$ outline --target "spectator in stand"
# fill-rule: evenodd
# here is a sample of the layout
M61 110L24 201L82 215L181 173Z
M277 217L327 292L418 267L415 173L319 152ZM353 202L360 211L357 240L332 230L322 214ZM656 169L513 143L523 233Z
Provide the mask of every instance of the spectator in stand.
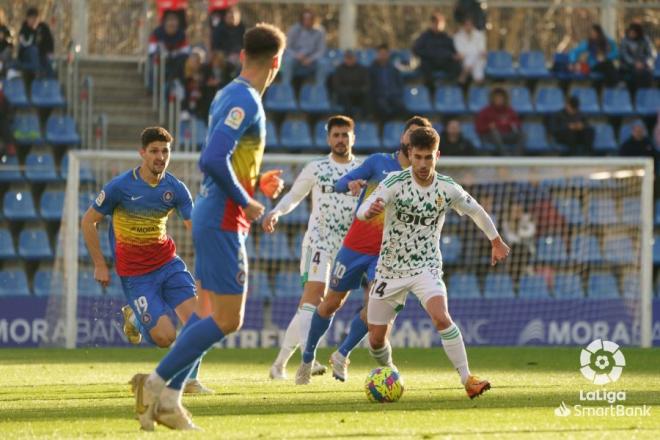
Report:
M13 141L12 134L10 128L10 118L11 116L9 104L7 101L1 88L0 89L0 156L5 154L14 155L17 153Z
M433 91L435 87L435 74L442 73L451 80L456 79L459 75L461 71L460 55L456 51L453 39L444 31L446 22L443 14L436 13L431 16L431 23L430 28L423 32L414 43L412 50L414 54L420 58L420 70L424 77L428 87Z
M202 95L202 101L200 104L200 109L203 114L203 120L207 121L210 105L217 92L232 80L231 70L226 64L224 56L222 52L214 52L209 63L205 64L202 69L203 82Z
M498 87L493 89L490 94L489 104L478 113L475 120L475 127L477 132L485 143L494 145L499 155L511 154L520 155L522 152L522 145L523 137L521 131L521 123L518 115L509 104L507 92L503 89Z
M463 23L460 30L454 35L454 44L457 51L461 58L462 64L462 71L458 79L459 83L463 84L467 83L468 79L470 78L477 83L481 83L484 78L484 74L486 63L486 41L484 32L476 29L473 24L472 20L468 18Z
M391 61L391 56L389 48L387 44L383 44L378 47L376 58L370 67L370 76L372 107L376 115L381 121L385 121L400 114L404 110L403 99L403 79L401 74Z
M208 10L210 29L210 34L212 39L215 30L224 20L226 14L228 10L238 4L238 0L208 0ZM208 46L211 47L212 43Z
M486 25L486 13L479 0L457 0L454 11L454 19L456 23L460 24L464 23L468 19L472 21L476 29L483 31Z
M326 47L326 33L323 27L318 24L315 13L309 9L305 9L301 14L299 22L292 26L287 34L287 45L281 71L283 83L291 83L293 79L302 81L310 77L315 76L317 85L324 82L325 69L322 65L322 58L325 53Z
M566 101L564 109L559 112L552 117L550 129L552 135L556 142L569 147L569 155L587 156L591 155L595 133L593 128L589 124L588 120L580 111L580 102L577 97L571 96Z
M23 69L39 77L53 77L54 73L51 62L54 51L54 40L49 26L44 22L39 21L39 14L37 8L28 8L25 20L22 25L19 34L19 42L18 61Z
M4 78L8 69L11 65L13 57L13 37L10 30L6 25L6 17L3 9L0 9L0 78Z
M243 47L243 37L246 30L244 25L241 21L241 15L239 7L235 6L226 10L224 19L214 30L212 36L212 44L211 46L213 51L219 51L224 54L225 62L229 64L236 72L240 67L240 53Z
M149 53L151 60L159 53L166 59L165 68L166 81L178 79L182 82L184 81L184 66L190 52L190 46L185 31L181 25L179 15L175 12L170 11L163 14L163 23L155 29L152 33L149 40Z
M200 48L195 48L191 53L185 63L184 70L184 81L185 96L182 105L182 110L187 113L182 115L183 120L191 117L203 118L205 122L205 113L202 108L203 87L204 85L202 68L205 54Z
M447 123L440 137L440 151L443 156L472 156L478 154L473 144L463 136L461 129L460 122L456 119L450 119Z
M510 209L502 223L502 236L511 247L511 263L522 270L516 271L519 275L523 273L532 274L533 270L530 264L536 252L535 246L536 226L531 213L526 212L523 206L520 203L514 202L510 205Z
M624 141L620 147L620 155L628 157L649 157L653 158L657 169L659 153L654 147L653 142L647 134L644 124L640 121L636 121L632 128L631 135L628 139Z
M627 82L629 90L634 94L637 88L651 87L653 78L653 71L656 51L649 37L644 32L642 26L638 23L631 23L626 31L626 34L621 42L620 52L621 72L623 79Z
M575 73L584 74L589 72L598 74L602 77L595 80L594 85L599 88L603 84L607 87L612 87L617 85L618 81L618 75L614 63L618 58L618 52L616 43L610 38L605 35L601 26L596 24L591 26L589 37L580 43L569 54L569 60L571 64L571 68Z
M353 51L347 50L344 55L344 59L342 64L338 66L332 77L331 81L333 94L337 102L343 109L344 114L353 118L358 117L365 117L369 112L370 73L367 68L358 63L357 57Z

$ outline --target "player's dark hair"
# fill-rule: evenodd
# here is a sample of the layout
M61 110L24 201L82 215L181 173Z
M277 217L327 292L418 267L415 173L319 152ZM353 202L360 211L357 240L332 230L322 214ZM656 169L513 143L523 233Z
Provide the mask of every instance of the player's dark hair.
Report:
M350 130L353 131L355 125L353 119L347 116L341 115L335 115L330 117L327 121L326 126L327 133L329 133L333 127L349 127Z
M436 130L431 127L422 127L418 128L411 132L410 137L410 149L416 148L417 149L430 150L437 149L439 145L440 138Z
M36 17L39 15L38 10L36 7L31 7L27 9L26 16L27 18L32 17Z
M249 29L244 35L243 41L244 45L244 50L248 57L257 60L265 60L273 58L279 52L283 50L286 44L286 37L280 29L273 25L265 23L258 23L257 25Z
M432 127L432 126L431 122L427 118L420 116L414 116L407 120L404 126L404 131L407 131L411 126L416 125L420 127L428 127L428 128Z
M147 147L150 143L155 142L166 142L170 143L174 140L172 136L164 127L153 126L155 127L148 127L143 130L141 134L141 141L143 149Z

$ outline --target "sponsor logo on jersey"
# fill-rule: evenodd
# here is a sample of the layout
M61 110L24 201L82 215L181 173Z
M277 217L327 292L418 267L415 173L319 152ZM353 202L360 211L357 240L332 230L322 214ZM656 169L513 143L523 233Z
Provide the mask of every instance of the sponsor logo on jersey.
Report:
M334 193L334 186L332 185L322 185L320 186L322 194L323 193Z
M105 192L102 190L97 197L95 201L96 205L100 207L103 203L105 199Z
M243 109L239 107L234 107L229 111L224 123L228 126L236 130L239 128L245 117L245 113Z
M436 216L422 216L417 214L413 214L400 211L397 211L396 216L398 220L404 223L409 224L424 226L432 226L437 223L438 217Z

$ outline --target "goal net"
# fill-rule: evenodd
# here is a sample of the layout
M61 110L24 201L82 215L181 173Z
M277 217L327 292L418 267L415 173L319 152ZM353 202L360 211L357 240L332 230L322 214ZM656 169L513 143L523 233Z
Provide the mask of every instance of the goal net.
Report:
M441 243L450 310L468 345L583 345L598 337L622 344L650 346L652 319L652 164L651 160L603 158L567 159L545 158L440 158L439 171L454 178L483 205L492 216L502 236L513 250L507 263L491 267L489 241L470 219L452 212L446 216ZM80 216L89 207L104 184L119 173L140 165L138 152L75 152L70 153L64 210L54 266L43 268L52 286L47 309L48 324L59 329L59 337L50 340L66 347L127 344L121 332L120 308L126 301L114 270L110 287L103 289L93 281L93 268L79 229ZM249 259L249 293L243 330L223 341L226 347L277 347L297 307L301 291L299 271L302 239L309 216L310 202L306 199L290 214L282 218L275 234L264 234L259 223L253 225L247 244ZM438 336L417 300L411 295L397 320L392 336L393 345L425 347L441 344ZM185 182L195 197L202 176L197 167L198 154L173 152L169 171ZM265 155L263 170L281 168L288 187L312 155ZM339 311L325 343L337 344L345 334L353 315L362 303L362 292L354 292L346 306ZM195 257L190 234L177 216L169 218L168 231L175 241L178 253L192 270ZM98 228L107 262L112 265L106 220ZM274 204L257 195L268 209Z

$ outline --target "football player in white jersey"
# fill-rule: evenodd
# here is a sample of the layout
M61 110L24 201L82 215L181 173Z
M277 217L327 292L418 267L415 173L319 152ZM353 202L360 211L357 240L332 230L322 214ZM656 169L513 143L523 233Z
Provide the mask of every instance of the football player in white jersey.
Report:
M469 397L473 398L490 389L490 383L471 375L461 332L448 313L446 288L442 278L442 259L440 249L440 238L446 212L451 208L461 215L467 214L485 234L492 243L492 266L504 260L509 254L509 247L504 243L490 217L480 205L459 185L450 178L437 173L435 169L438 156L439 136L433 128L418 128L410 134L410 155L411 167L403 171L391 173L358 209L357 218L368 219L385 211L385 220L382 246L376 270L376 277L369 295L368 312L370 354L380 365L394 367L391 347L387 338L388 328L393 324L397 311L402 309L409 291L416 295L439 331L446 354L458 372Z
M334 184L344 175L362 163L352 155L352 149L355 139L353 119L339 115L330 117L327 123L327 141L331 151L328 155L313 161L306 165L296 179L291 189L268 214L264 219L262 225L265 232L272 233L275 229L279 217L290 213L311 191L312 195L312 210L303 242L300 266L301 280L303 291L298 310L287 328L281 349L270 370L270 378L275 379L285 379L287 362L298 346L305 347L306 340L313 314L325 294L332 262L353 219L357 198L350 193L335 193ZM312 369L312 373L317 375L325 373L326 367L316 362Z

